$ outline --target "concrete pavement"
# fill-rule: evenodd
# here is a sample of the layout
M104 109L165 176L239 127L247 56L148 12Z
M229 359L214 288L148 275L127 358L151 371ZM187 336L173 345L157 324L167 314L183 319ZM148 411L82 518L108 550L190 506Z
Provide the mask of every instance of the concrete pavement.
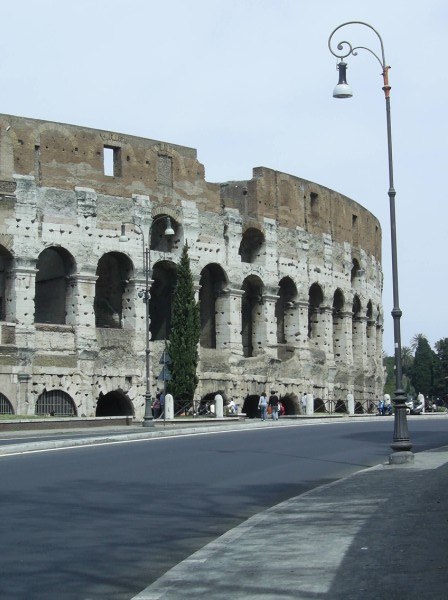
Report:
M416 454L414 464L396 466L382 465L365 470L342 480L315 489L256 515L203 548L173 568L132 600L180 600L192 598L209 598L215 600L312 600L396 600L445 600L448 596L448 520L447 501L448 479L448 446L439 450Z
M136 596L132 600L180 600L192 598L209 598L213 600L313 600L414 600L445 600L448 596L448 520L447 501L448 479L448 447L416 454L414 463L405 465L382 465L361 471L347 478L319 487L254 516L181 562ZM245 423L221 425L210 423L188 428L143 429L136 427L117 428L89 438L38 441L1 447L0 454L17 453L95 443L102 444L172 435L272 426L299 426L305 423L275 423L253 420ZM311 421L316 424L327 419L323 418Z

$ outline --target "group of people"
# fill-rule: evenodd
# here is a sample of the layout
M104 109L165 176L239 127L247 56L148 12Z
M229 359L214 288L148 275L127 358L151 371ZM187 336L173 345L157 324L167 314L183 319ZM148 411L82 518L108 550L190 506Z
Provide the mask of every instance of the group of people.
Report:
M284 408L280 401L276 391L271 390L269 398L264 390L259 398L258 409L259 407L262 421L266 420L269 412L273 420L278 420L279 414L284 414Z

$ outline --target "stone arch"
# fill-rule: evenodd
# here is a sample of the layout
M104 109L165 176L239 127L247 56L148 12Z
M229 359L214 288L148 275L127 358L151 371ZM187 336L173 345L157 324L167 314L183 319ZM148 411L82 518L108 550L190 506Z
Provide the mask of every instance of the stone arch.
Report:
M311 340L315 340L320 334L320 326L322 321L320 313L320 308L323 302L324 296L321 286L317 283L313 283L310 287L309 291L308 306L308 338Z
M265 242L264 234L258 228L250 227L244 231L239 248L239 254L241 258L241 262L250 263L254 263L260 255L260 251Z
M134 416L134 408L132 403L128 396L121 390L115 390L104 394L100 392L96 408L95 417L121 416Z
M95 297L94 301L95 319L96 328L122 328L123 306L126 301L125 292L128 281L133 276L134 268L131 260L126 254L117 252L110 252L103 255L98 262L96 271L97 279L95 287Z
M327 411L324 400L323 400L320 398L314 398L314 412L317 413L326 413Z
M256 356L259 344L258 340L259 336L259 330L261 323L261 314L260 307L263 302L263 283L259 277L255 275L250 275L244 281L242 287L243 291L242 302L242 335L243 355L246 357Z
M278 299L275 305L275 313L277 325L277 343L280 344L292 343L295 339L296 303L298 292L295 284L290 277L285 277L280 280L279 284Z
M35 414L38 415L65 416L77 416L77 411L75 403L69 394L62 390L44 390L39 396L36 402L35 409Z
M173 295L177 280L177 269L176 264L171 261L162 260L156 263L153 268L152 275L152 283L150 291L149 310L151 320L150 324L151 340L168 340L171 328L171 315Z
M284 415L295 415L300 414L299 401L297 395L292 393L287 393L279 398L285 410Z
M150 229L150 250L164 253L168 253L178 248L182 240L182 229L176 218L171 215L174 211L165 208L154 216ZM174 235L166 236L165 231L168 224L174 231Z
M360 276L362 272L360 264L358 259L353 257L352 261L352 265L350 275L350 280L353 285Z
M243 405L242 411L246 416L248 418L255 418L259 416L259 411L258 404L260 396L255 394L250 394L245 397Z
M222 310L222 301L223 291L227 283L227 277L221 266L215 263L209 263L201 272L199 297L201 330L200 345L206 348L217 348L217 338L218 336L216 314Z
M13 256L10 251L0 244L0 321L5 321L12 320L12 316L10 313L10 309L12 297L13 285L13 280L11 271L13 264Z
M35 323L67 324L67 315L71 312L69 308L72 301L71 297L73 289L69 285L70 277L76 272L76 265L75 260L71 254L66 249L61 247L51 246L42 251L38 258L36 267L37 271L35 282Z
M12 404L9 400L4 394L0 393L0 414L14 414L14 410Z

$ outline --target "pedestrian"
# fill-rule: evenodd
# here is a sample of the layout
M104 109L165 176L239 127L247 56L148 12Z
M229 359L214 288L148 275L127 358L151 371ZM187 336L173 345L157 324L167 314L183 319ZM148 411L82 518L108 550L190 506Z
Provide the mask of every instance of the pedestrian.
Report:
M165 393L163 392L161 392L160 397L160 418L164 417L165 409Z
M267 411L268 401L266 395L267 394L263 391L259 398L258 407L260 409L261 415L261 420L266 420L267 415Z
M152 408L153 418L156 419L159 417L161 404L160 403L160 392L157 392L156 397L152 405Z
M307 394L305 391L301 397L301 408L302 414L306 414L307 400Z
M272 419L275 421L278 420L279 400L278 395L277 397L276 391L272 390L271 391L268 403L271 408Z
M389 415L393 414L392 413L392 406L391 399L390 395L386 393L385 395L384 393L384 414Z

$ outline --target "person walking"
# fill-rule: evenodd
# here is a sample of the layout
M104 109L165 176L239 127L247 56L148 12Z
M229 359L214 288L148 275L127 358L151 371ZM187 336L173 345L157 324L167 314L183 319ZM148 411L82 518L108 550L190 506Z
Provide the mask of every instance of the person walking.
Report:
M279 403L279 399L276 393L276 391L272 390L269 399L268 404L271 408L272 419L275 421L278 420Z
M261 420L266 420L267 415L267 411L268 401L266 395L267 394L263 391L259 398L258 408L260 409L261 415Z
M302 414L306 414L307 402L307 394L305 391L301 397L301 410Z

